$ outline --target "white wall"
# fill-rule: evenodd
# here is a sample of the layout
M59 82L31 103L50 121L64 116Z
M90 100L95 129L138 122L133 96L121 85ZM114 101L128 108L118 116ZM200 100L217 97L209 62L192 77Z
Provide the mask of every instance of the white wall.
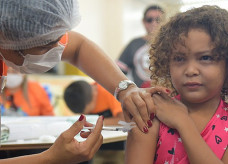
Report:
M123 7L123 1L121 0L79 0L80 7L80 11L82 18L82 20L80 24L74 30L79 32L86 36L97 44L110 56L114 59L115 59L119 52L122 45L123 38L122 37L122 33L123 33L122 29L123 25L122 23Z
M228 0L78 0L79 2L80 11L82 18L81 22L74 30L79 32L87 37L93 41L97 44L114 60L118 58L123 49L130 40L134 38L146 34L141 21L143 13L146 7L150 4L158 4L164 8L167 14L167 18L173 15L177 12L186 10L186 8L196 7L200 5L207 4L218 3L227 6Z

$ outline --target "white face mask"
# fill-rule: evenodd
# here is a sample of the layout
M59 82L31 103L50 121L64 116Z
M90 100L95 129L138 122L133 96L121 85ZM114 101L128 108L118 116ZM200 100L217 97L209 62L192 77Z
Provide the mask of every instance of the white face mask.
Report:
M62 45L60 45L51 49L47 52L41 55L33 55L29 54L23 55L20 51L19 53L24 57L24 61L22 65L23 66L19 66L10 61L6 60L0 52L0 54L3 58L6 65L13 68L21 73L29 74L34 73L42 73L46 72L52 68L56 65L61 61L62 54L65 47Z
M8 73L7 76L6 87L9 88L15 88L21 85L23 81L23 79L24 79L22 74L20 74Z

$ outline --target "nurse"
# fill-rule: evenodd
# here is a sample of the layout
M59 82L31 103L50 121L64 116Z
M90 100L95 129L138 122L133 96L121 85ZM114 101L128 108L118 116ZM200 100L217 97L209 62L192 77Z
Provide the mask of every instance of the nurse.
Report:
M0 56L1 88L3 88L4 78L6 76L6 69L5 65L9 66L23 73L43 73L54 67L58 63L62 60L68 62L77 67L107 89L110 93L114 93L122 104L126 120L130 120L132 116L140 129L146 134L149 128L152 124L149 116L153 114L153 102L150 95L155 91L153 88L144 90L139 88L124 75L110 58L98 47L92 42L82 35L76 32L69 31L80 22L80 18L77 0L0 0ZM86 121L85 115L81 115L78 121L74 123L71 127L60 135L52 146L48 150L38 154L3 160L0 161L0 164L5 163L40 163L77 163L91 159L102 143L102 138L101 131L103 124L103 116L99 117L94 130L90 133L81 133L81 137L87 137L86 141L80 143L73 137L79 133L83 126L93 126Z

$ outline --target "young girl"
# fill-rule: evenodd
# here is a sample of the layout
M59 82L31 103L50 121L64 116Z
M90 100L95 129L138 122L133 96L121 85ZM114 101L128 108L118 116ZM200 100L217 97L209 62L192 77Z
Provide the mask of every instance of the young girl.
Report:
M132 129L128 136L126 154L126 163L134 164L135 163L143 163L172 164L176 163L181 164L191 163L196 164L207 164L228 163L228 154L227 150L228 140L228 105L224 102L228 91L228 11L215 6L204 6L181 13L170 19L168 23L162 26L157 37L152 45L150 54L151 64L150 68L152 75L152 86L158 85L170 88L174 97L172 98L163 93L153 94L154 110L156 116L153 121L153 125L148 134L142 134L138 128Z

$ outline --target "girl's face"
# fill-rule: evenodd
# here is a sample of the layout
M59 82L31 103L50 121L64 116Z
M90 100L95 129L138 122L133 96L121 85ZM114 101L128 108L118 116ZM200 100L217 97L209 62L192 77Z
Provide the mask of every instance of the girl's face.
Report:
M211 99L218 100L220 97L220 93L224 83L225 79L225 69L226 65L224 60L217 61L213 59L212 54L213 45L210 37L207 33L200 29L193 29L189 31L187 36L182 36L183 42L184 40L184 45L178 43L175 49L170 61L170 72L172 83L174 87L181 96L182 100L186 102L193 103L201 103L207 101Z

